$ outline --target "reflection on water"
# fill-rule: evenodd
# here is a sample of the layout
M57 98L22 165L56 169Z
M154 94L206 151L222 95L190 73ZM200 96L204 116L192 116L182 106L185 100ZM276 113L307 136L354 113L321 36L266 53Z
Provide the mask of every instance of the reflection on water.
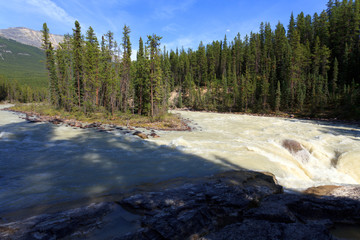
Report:
M160 138L144 141L135 136L123 134L119 131L104 133L86 129L79 129L42 123L28 123L13 113L0 111L0 212L8 211L43 204L68 201L85 197L94 197L105 194L116 193L134 188L138 184L152 183L176 177L190 177L203 176L220 171L243 168L271 172L275 174L280 183L286 187L301 189L316 185L329 184L355 184L360 182L360 170L357 162L360 155L360 132L358 127L322 125L315 122L291 120L286 119L227 114L180 112L184 118L190 118L199 130L191 132L159 132ZM297 140L303 147L302 152L291 153L281 145L284 139Z

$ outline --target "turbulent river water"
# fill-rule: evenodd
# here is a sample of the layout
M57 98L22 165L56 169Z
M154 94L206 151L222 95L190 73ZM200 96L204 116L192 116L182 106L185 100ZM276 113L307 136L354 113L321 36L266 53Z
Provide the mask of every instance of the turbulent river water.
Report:
M117 131L106 133L88 129L75 129L70 127L53 125L48 123L28 123L17 114L6 111L0 111L0 213L45 204L50 204L122 192L143 184L159 182L176 177L191 177L202 176L230 169L246 169L271 172L275 175L280 184L287 188L300 190L313 186L328 184L360 184L360 128L356 126L333 124L323 122L229 114L205 113L183 111L175 112L190 120L197 130L190 132L158 132L160 138L143 141L135 136ZM301 151L291 153L282 146L285 139L295 140L304 147ZM8 107L3 104L0 108Z

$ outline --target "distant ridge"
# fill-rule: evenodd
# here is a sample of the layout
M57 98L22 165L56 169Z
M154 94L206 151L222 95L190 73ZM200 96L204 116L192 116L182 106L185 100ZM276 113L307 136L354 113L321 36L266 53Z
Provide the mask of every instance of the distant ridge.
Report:
M14 27L16 28L0 29L0 36L9 39L14 40L23 44L33 46L39 48L41 48L42 44L42 33L43 32L30 29L23 27ZM55 48L57 48L59 44L59 43L63 41L63 36L60 35L50 34L50 40Z
M16 80L19 84L25 84L33 88L44 87L48 87L48 76L45 65L45 55L44 51L36 47L20 43L20 42L0 36L0 83L3 79L7 80L12 81Z

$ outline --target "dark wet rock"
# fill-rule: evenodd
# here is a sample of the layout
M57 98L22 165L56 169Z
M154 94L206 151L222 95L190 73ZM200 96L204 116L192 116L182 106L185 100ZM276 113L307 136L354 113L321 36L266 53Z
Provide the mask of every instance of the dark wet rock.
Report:
M247 209L258 205L261 198L270 194L282 193L282 188L273 181L273 176L259 173L245 172L230 172L219 174L215 176L159 191L139 194L123 199L120 203L125 209L138 214L144 215L141 221L143 229L119 239L146 239L150 236L154 239L185 239L189 237L193 234L203 234L243 219L243 212Z
M84 207L53 214L43 214L23 220L0 225L0 239L9 240L16 239L20 240L31 239L37 239L41 240L50 239L60 239L65 237L70 238L86 237L86 233L94 230L101 226L101 221L102 217L111 212L115 205L114 203L97 203L99 204L94 204Z
M99 123L92 123L87 125L86 124L85 128L97 128L101 126L101 124Z
M145 133L138 131L137 131L132 134L136 136L137 136L143 139L147 139L148 137Z
M329 233L329 232L325 226L321 224L309 224L305 225L300 223L292 223L288 224L284 223L279 223L260 220L246 220L241 223L238 223L227 226L219 231L208 235L199 239L204 240L246 240L250 239L255 240L277 240L281 239L302 240L308 239L325 240L334 239Z
M290 152L292 153L296 153L302 150L303 150L303 149L302 145L298 142L294 140L289 139L285 139L282 143L282 146Z
M49 122L50 122L57 125L63 123L64 121L62 119L58 118L53 118L55 119L50 119Z
M161 136L158 135L154 132L153 132L149 135L154 138L159 138Z
M235 239L335 239L330 233L330 229L337 224L360 224L360 202L351 198L328 196L316 196L308 194L292 193L283 193L282 187L277 184L273 174L248 171L230 171L203 178L184 179L180 178L152 185L138 186L134 192L119 196L112 202L93 204L86 207L75 209L54 214L46 214L15 222L0 225L0 239L50 239L61 238L72 239L76 237L85 238L91 233L112 228L117 229L117 221L110 223L104 220L114 213L116 208L121 208L125 212L135 217L136 227L119 233L115 232L109 239L125 240L130 239ZM100 240L102 235L96 235Z
M348 223L360 223L360 203L352 199L328 197L316 197L309 195L282 193L281 189L275 182L272 175L244 172L228 172L208 179L204 182L190 183L160 191L153 191L134 195L128 198L123 199L120 204L130 211L144 216L141 220L142 229L117 239L235 239L334 239L330 234L329 230L337 223L341 222Z

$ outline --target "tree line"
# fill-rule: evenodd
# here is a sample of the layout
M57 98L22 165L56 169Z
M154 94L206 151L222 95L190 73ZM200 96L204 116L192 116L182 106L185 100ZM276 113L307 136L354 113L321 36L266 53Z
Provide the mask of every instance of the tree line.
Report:
M118 111L138 113L155 117L165 113L169 106L168 100L171 92L177 91L176 106L203 110L258 112L290 111L316 115L326 112L338 113L356 117L360 117L360 36L359 32L360 22L360 0L330 0L327 5L327 9L312 16L301 13L295 17L292 13L287 28L279 22L273 30L269 23L261 23L259 32L246 35L243 39L239 34L230 42L225 34L223 41L214 41L205 45L201 42L196 50L182 48L168 51L160 48L161 37L154 35L148 36L145 44L140 37L136 61L131 61L132 45L130 41L130 28L125 25L123 29L123 35L120 45L115 40L111 31L101 37L100 44L91 26L84 37L80 25L76 20L72 35L66 35L63 43L55 51L49 40L49 30L45 23L43 27L43 47L46 53L46 62L50 77L49 86L49 99L54 106L61 107L69 111L81 111L88 113L101 109L112 114Z
M21 84L17 81L13 79L9 79L5 77L0 75L0 101L23 102L21 103L37 102L41 102L46 100L47 98L47 89L38 87L39 88L29 87L31 86L25 84Z
M131 61L132 47L130 40L130 28L125 25L123 29L123 36L120 45L114 39L114 34L110 31L102 37L100 44L91 26L87 31L85 37L81 33L80 23L76 20L72 35L66 35L59 47L55 50L49 40L49 30L45 22L43 26L43 46L46 56L46 64L49 74L49 99L54 106L63 108L69 111L82 111L87 114L101 109L110 113L132 111L133 113L146 114L156 118L167 110L168 82L160 60L161 58L159 49L161 37L154 35L148 36L146 44L140 37L136 63Z

